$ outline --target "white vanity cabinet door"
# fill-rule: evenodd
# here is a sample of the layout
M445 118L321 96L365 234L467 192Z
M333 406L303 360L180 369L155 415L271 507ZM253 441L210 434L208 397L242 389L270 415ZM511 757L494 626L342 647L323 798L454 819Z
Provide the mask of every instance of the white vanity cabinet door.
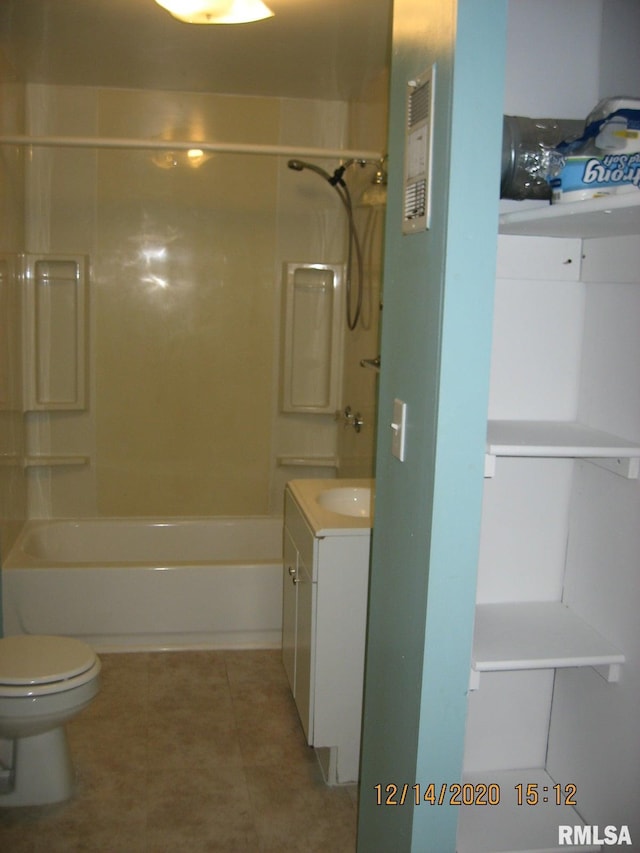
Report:
M315 603L315 585L312 581L312 575L305 565L304 556L298 550L289 530L285 527L283 547L284 564L283 569L283 611L282 634L282 660L308 743L313 744L314 643L315 621L314 617Z
M296 582L298 567L298 552L289 532L285 527L283 541L283 609L282 632L282 656L283 664L294 698L296 691L295 669L296 665L296 631L297 609L297 586Z
M284 561L283 576L283 612L282 653L283 663L308 743L313 744L315 640L315 593L316 585L313 581L315 539L295 501L287 493L285 499L285 524L283 550Z
M314 645L314 627L315 585L312 581L311 571L307 569L299 553L297 582L296 586L298 599L297 604L296 663L295 670L295 692L294 696L308 744L314 744L314 681L313 677L315 652Z

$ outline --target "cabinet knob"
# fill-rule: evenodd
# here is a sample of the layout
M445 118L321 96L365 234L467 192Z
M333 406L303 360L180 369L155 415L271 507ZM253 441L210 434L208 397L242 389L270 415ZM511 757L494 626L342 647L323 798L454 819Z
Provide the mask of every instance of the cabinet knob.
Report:
M288 572L291 577L295 576L296 572L296 571L295 567L291 566L289 567L288 568Z

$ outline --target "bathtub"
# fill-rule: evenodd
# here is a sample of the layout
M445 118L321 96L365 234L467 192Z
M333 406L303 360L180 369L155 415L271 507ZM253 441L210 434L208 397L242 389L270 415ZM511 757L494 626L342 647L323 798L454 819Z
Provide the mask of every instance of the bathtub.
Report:
M150 519L98 519L34 521L27 523L1 567L4 634L22 633L59 634L81 638L102 652L208 648L274 648L281 645L282 519L275 517L224 518L164 520Z

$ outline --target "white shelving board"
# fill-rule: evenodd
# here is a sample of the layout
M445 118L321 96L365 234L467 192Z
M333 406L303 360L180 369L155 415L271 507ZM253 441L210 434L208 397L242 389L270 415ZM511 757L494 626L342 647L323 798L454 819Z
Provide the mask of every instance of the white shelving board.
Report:
M497 456L585 458L594 457L608 458L627 457L640 457L640 445L604 431L596 430L577 422L501 420L488 422L487 441L487 454Z
M573 237L593 238L598 237L631 235L640 233L640 189L635 189L628 193L568 203L530 207L521 211L514 211L500 215L499 222L500 233L530 236Z
M592 666L598 668L610 682L618 680L620 667L625 661L624 654L561 602L518 602L514 603L481 604L476 607L475 626L470 689L477 689L481 672Z
M575 846L559 843L559 825L581 826L585 824L571 805L556 804L555 782L543 768L481 772L465 775L464 782L474 785L486 785L492 783L500 786L500 803L496 805L461 805L458 826L457 853L563 853L568 850L595 851L601 850L600 844ZM535 805L519 805L515 786L523 783L525 794L527 785L537 785L539 800ZM579 790L575 798L579 808Z
M581 458L592 461L607 460L612 464L606 465L618 474L637 479L640 455L640 443L632 442L615 435L574 422L550 421L501 420L488 422L485 467L485 476L495 476L495 457Z

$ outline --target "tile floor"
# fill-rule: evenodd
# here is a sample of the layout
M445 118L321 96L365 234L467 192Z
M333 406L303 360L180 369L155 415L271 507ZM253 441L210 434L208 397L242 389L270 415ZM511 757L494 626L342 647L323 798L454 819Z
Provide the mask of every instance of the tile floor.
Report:
M98 697L67 729L79 781L76 797L66 804L39 808L0 808L0 851L7 853L219 853L354 853L356 825L356 786L332 789L324 785L314 752L306 744L277 651L200 651L103 655L102 689Z

